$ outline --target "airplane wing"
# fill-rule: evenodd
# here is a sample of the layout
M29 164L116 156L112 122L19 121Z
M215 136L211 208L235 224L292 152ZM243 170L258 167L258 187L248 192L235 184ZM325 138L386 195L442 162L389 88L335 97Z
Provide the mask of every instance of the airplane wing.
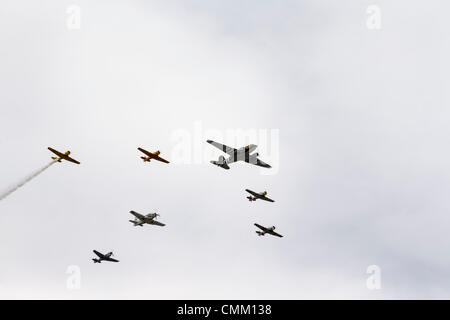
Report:
M275 236L280 237L280 238L283 237L283 236L279 234L274 231L269 231L266 233L268 233Z
M103 259L105 259L105 256L99 252L95 250L92 251L100 258Z
M159 226L164 226L166 225L160 222L155 220L151 220L151 221L147 223Z
M251 190L247 189L244 190L256 197L259 198L261 195Z
M257 161L256 165L259 166L267 168L271 168L272 167L268 164L264 162L259 159L257 159Z
M146 217L143 215L136 212L132 210L131 209L130 213L140 220L143 221L144 221Z
M49 150L60 157L64 157L65 155L62 153L50 147L48 147L48 151Z
M208 143L214 146L224 152L228 154L229 155L233 155L236 151L237 153L237 149L229 147L225 145L215 142L212 140L207 140Z
M256 223L254 225L260 229L266 232L267 232L267 228L264 227Z
M103 260L113 262L120 262L118 260L108 257L104 257Z
M275 201L265 196L260 198L262 200L263 200L271 202L275 202Z
M154 158L152 159L157 160L165 163L169 163L170 162L158 156L154 156Z
M248 162L246 159L246 162L262 167L266 168L270 168L272 167L268 164L264 162L259 159L258 159L256 155L251 155L250 154Z
M155 156L150 152L146 150L139 147L138 146L138 150L142 152L148 156L151 157Z
M80 162L66 155L65 154L62 158L62 159L78 164L80 164Z

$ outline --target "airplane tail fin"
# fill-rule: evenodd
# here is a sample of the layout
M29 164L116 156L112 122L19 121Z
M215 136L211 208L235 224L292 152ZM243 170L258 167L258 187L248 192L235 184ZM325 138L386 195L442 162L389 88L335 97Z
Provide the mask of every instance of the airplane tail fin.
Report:
M93 259L94 263L101 263L101 260L99 259L93 258L92 261Z
M259 235L257 236L264 236L264 232L258 231L255 232Z

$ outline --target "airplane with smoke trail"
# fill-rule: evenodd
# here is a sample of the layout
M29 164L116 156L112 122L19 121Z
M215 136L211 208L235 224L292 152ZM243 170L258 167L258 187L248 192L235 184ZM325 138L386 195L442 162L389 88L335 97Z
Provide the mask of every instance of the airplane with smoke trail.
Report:
M47 169L52 165L57 162L61 162L63 160L69 161L78 164L80 164L80 162L70 157L69 158L70 151L68 151L64 153L62 153L50 147L47 148L52 152L58 156L56 157L52 157L52 161L46 165L44 167L33 173L24 179L9 190L2 194L0 194L0 200L2 200L36 177Z
M70 151L66 151L65 153L60 152L50 147L48 147L48 151L49 150L58 156L59 157L52 157L52 159L57 161L60 162L63 160L69 161L78 164L80 164L80 162L70 157L69 156L71 152Z

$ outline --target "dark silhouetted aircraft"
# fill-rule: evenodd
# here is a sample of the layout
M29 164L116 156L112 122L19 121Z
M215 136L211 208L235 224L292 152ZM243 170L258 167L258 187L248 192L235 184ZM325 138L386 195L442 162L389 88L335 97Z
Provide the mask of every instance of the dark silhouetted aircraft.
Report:
M256 231L256 233L260 236L265 236L263 235L268 234L279 237L283 237L283 236L275 232L274 233L275 227L276 226L273 226L269 228L264 227L256 223L254 225L263 231Z
M101 261L120 262L117 260L110 257L113 256L113 252L108 252L107 254L103 254L95 250L92 251L100 258L93 258L94 263L101 263Z
M250 200L248 201L255 201L258 199L264 200L266 201L273 202L275 201L271 199L267 197L266 198L267 192L268 191L260 192L262 193L257 193L251 190L247 189L244 190L246 191L252 195L254 196L249 196L246 198Z

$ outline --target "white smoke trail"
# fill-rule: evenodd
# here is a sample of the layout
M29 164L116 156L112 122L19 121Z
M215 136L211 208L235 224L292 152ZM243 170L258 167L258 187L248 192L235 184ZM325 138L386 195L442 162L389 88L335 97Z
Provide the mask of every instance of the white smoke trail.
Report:
M53 164L57 162L57 160L53 160L45 166L26 178L18 184L8 191L1 195L0 196L0 201L4 199L12 193L37 176L47 169Z

